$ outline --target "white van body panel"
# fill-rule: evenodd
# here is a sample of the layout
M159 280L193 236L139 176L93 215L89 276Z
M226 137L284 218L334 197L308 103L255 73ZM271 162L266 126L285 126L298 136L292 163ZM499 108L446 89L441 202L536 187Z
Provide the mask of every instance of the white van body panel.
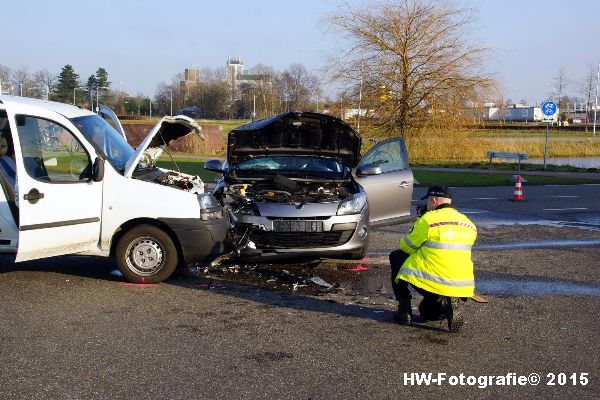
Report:
M22 104L16 113L10 108L6 110L13 137L17 171L19 218L19 241L16 262L90 250L97 246L100 229L100 216L102 197L102 183L93 181L60 183L43 181L30 176L25 168L21 145L22 139L15 122L15 116L19 115L48 120L61 125L80 141L92 163L97 154L93 148L70 121L60 114L38 107ZM23 197L34 190L41 192L44 197L35 202L28 201Z
M198 199L196 194L145 181L127 178L115 171L110 164L106 163L104 182L104 199L102 209L102 219L101 250L105 251L110 249L110 242L117 229L128 221L143 218L157 219L162 218L200 218L200 209Z

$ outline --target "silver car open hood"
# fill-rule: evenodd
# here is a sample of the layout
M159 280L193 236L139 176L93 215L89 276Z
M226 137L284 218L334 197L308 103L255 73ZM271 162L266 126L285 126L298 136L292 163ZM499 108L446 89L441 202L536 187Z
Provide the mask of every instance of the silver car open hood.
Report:
M191 118L180 115L175 116L165 116L159 122L149 133L136 149L135 153L130 158L125 165L124 176L131 177L133 172L143 156L146 162L154 164L161 154L163 149L172 141L189 134L196 134L204 141L201 127Z
M240 162L257 157L271 155L303 155L323 157L333 159L351 168L355 167L360 159L361 136L342 120L329 115L307 112L289 112L243 125L231 131L228 137L228 150L227 159L230 165L234 165Z

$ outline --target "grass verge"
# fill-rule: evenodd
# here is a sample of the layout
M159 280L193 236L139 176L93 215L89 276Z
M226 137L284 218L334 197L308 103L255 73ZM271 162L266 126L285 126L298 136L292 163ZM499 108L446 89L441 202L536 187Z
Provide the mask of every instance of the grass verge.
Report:
M415 177L418 181L420 186L427 186L433 184L443 184L451 186L492 186L513 185L510 181L510 175L504 175L498 174L489 176L488 174L476 173L444 172L415 170L413 172ZM176 159L178 169L171 160L159 160L156 165L162 168L174 170L179 170L184 173L198 176L206 183L213 183L217 174L204 169L204 161L192 159ZM528 176L526 173L521 175L528 181L524 185L562 184L567 185L589 183L600 183L600 180L544 176Z
M503 174L490 175L483 173L438 172L434 171L413 170L414 177L419 182L419 186L428 186L434 184L442 184L450 186L491 186L514 185L511 181L511 176ZM567 185L591 183L600 183L600 180L581 178L546 176L527 175L526 173L521 173L527 182L522 185L545 185L549 184L556 185Z

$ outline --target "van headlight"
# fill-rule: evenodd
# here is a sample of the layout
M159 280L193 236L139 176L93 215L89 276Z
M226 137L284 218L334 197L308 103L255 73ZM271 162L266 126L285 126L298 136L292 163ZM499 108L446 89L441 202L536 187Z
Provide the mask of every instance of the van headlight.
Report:
M360 192L346 199L341 202L338 208L337 215L360 214L367 202L367 198L365 192Z
M212 194L206 193L198 195L198 199L200 207L200 216L201 220L211 220L221 218L223 215L223 208Z

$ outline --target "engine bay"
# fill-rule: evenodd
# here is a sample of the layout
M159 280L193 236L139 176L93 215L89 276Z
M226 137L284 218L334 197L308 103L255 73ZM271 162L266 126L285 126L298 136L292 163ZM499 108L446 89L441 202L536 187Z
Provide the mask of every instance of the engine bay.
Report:
M230 205L234 213L253 214L253 204L264 203L297 204L316 203L338 202L354 194L357 190L351 180L329 181L299 180L293 180L283 175L278 174L274 178L244 183L232 183L226 186L223 193L226 204Z
M174 187L194 193L199 194L204 193L204 184L198 176L193 176L169 170L165 170L155 167L145 167L143 168L138 168L133 174L133 178L136 179L157 183L161 185Z

